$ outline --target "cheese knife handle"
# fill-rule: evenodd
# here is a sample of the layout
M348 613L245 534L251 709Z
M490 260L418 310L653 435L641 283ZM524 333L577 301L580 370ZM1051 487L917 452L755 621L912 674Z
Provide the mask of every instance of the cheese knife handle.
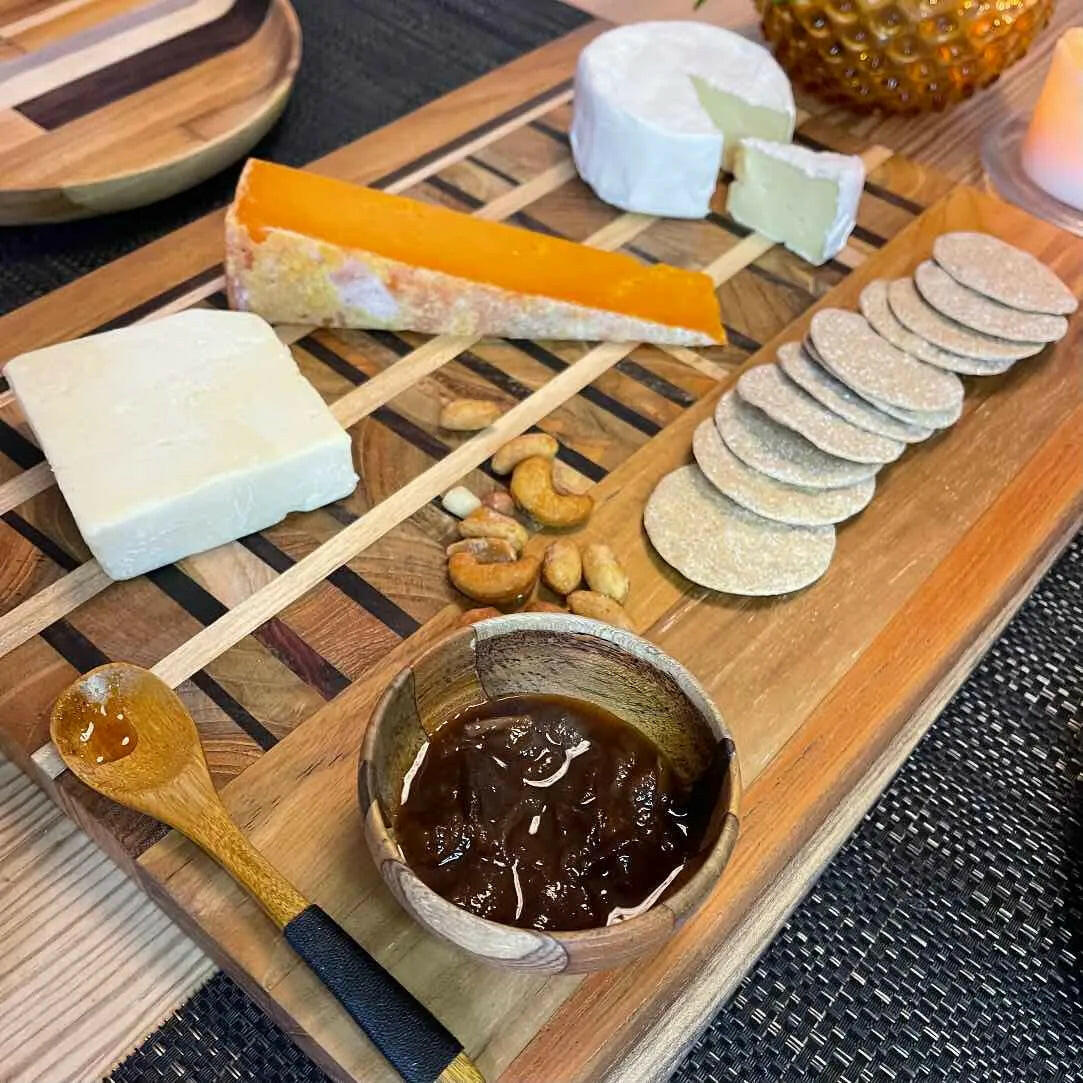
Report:
M377 962L323 910L311 903L284 926L286 942L301 956L383 1054L408 1083L484 1083L484 1079L463 1052L461 1043L409 992Z

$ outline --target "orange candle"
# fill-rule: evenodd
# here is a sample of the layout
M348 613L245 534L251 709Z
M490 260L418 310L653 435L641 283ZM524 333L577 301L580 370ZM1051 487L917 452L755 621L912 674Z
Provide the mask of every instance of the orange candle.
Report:
M1056 44L1050 68L1021 150L1021 164L1028 176L1045 191L1070 206L1083 210L1083 28L1075 28L1065 32Z

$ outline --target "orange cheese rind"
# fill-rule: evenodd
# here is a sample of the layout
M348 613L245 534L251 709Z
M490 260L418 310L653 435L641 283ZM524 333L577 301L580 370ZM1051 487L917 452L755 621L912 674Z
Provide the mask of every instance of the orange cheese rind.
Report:
M611 253L257 160L248 161L226 218L226 281L231 307L257 313L271 322L419 331L433 334L655 342L678 345L705 345L725 341L712 281L704 274L663 266L645 267L627 255Z

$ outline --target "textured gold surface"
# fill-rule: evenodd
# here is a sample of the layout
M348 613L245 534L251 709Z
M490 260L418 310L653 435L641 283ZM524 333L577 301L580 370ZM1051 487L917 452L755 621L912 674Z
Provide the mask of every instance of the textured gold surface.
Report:
M935 111L965 98L990 83L1027 51L1037 32L1047 24L1055 0L756 0L765 34L778 59L797 85L827 100L901 112Z

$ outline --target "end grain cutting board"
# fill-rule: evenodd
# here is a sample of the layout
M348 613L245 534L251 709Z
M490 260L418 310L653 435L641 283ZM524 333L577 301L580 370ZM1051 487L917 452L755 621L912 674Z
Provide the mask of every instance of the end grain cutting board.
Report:
M749 966L1083 518L1083 315L1074 317L1066 339L1002 376L970 381L963 420L883 470L872 506L840 529L835 561L820 583L787 598L746 599L712 594L686 582L658 561L641 531L642 504L659 477L689 458L691 434L741 367L771 360L779 343L801 337L820 304L852 307L867 280L909 273L946 229L986 229L1035 253L1083 293L1083 242L969 188L962 188L814 117L801 123L800 142L863 154L870 169L854 237L839 258L817 269L724 218L724 190L708 220L659 220L606 207L576 178L567 147L571 74L578 51L601 28L595 23L315 163L321 171L487 216L710 272L716 280L731 343L698 351L620 344L527 342L283 327L299 365L351 434L362 483L350 498L133 581L110 583L90 557L12 398L0 391L0 743L338 1079L389 1079L389 1069L241 891L190 843L93 795L67 774L56 775L46 741L49 704L76 673L112 658L146 664L175 687L198 721L212 771L237 822L303 891L334 916L461 1037L490 1080L650 1079L664 1072ZM456 526L433 499L459 481L482 493L498 483L479 468L501 442L535 424L560 438L564 460L592 485L598 508L582 535L608 540L631 572L630 616L638 630L689 667L715 698L735 734L746 784L741 836L717 892L659 955L613 972L572 979L487 969L421 931L389 896L364 847L355 791L358 751L371 708L397 669L458 622L462 601L448 587L443 551ZM222 215L210 216L0 320L3 355L196 304L221 305ZM494 429L461 439L438 429L440 404L453 397L489 397L510 407Z
M0 225L62 220L142 205L196 184L241 156L266 132L285 106L300 59L301 30L288 0L3 0L0 4Z

